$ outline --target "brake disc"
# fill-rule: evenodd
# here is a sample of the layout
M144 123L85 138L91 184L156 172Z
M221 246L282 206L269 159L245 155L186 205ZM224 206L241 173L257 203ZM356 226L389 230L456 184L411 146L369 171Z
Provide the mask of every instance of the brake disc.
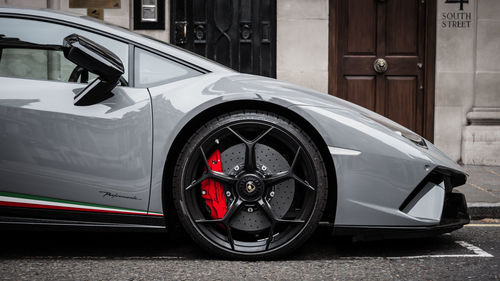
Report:
M270 226L270 221L266 214L255 203L244 203L241 210L234 215L229 225L236 229L248 232L254 232L264 230ZM258 169L264 174L275 174L282 171L287 171L290 167L286 159L278 152L274 149L264 144L257 144L254 146L256 159ZM288 211L293 201L295 190L295 182L291 179L271 187L274 194L273 198L269 196L269 191L266 195L274 213L278 218L282 218ZM236 174L244 168L245 152L245 147L242 143L231 147L225 150L221 154L221 158L223 171L227 174Z

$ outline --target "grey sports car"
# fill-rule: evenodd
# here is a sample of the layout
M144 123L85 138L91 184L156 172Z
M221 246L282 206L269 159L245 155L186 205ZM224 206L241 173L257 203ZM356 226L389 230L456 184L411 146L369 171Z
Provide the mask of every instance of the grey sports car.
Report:
M466 181L464 170L426 140L405 128L373 112L332 96L269 78L242 74L167 44L94 20L49 11L0 8L0 219L1 227L27 227L31 229L63 228L125 230L166 230L180 224L199 245L210 253L229 258L257 259L277 257L296 249L310 237L320 222L333 226L334 233L353 235L359 238L425 235L452 231L469 222L464 195L452 190Z

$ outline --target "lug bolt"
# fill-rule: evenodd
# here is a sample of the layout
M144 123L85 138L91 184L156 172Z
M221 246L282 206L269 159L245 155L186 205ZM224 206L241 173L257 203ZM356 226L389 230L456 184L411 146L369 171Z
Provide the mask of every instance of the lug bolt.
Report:
M204 190L202 190L201 193L202 195L206 195L206 191Z
M275 194L274 191L271 191L269 195L270 197L274 197Z
M246 210L250 213L252 213L254 211L252 207L250 207Z
M226 191L226 196L229 197L231 196L231 192L230 191Z
M239 166L235 166L234 169L236 171L240 170L239 169Z
M261 169L263 170L261 171L266 171L267 169L267 167L263 165L262 165Z
M215 143L218 144L219 144L219 139L215 139Z

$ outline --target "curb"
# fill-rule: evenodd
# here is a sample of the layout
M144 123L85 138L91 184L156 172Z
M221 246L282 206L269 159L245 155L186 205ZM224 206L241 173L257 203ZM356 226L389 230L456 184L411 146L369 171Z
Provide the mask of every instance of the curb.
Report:
M478 220L487 218L491 218L496 219L500 218L500 203L468 203L468 212L470 216L470 218L474 220Z

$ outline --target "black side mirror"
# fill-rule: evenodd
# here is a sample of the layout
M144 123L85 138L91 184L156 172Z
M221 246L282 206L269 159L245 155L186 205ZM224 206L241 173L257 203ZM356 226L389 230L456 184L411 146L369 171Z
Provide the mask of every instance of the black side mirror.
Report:
M124 72L124 68L120 59L110 51L104 47L82 36L76 34L72 34L63 39L63 51L66 58L77 65L99 76L98 78L91 82L81 91L74 97L74 104L79 106L96 104L112 96L111 91L115 88Z

